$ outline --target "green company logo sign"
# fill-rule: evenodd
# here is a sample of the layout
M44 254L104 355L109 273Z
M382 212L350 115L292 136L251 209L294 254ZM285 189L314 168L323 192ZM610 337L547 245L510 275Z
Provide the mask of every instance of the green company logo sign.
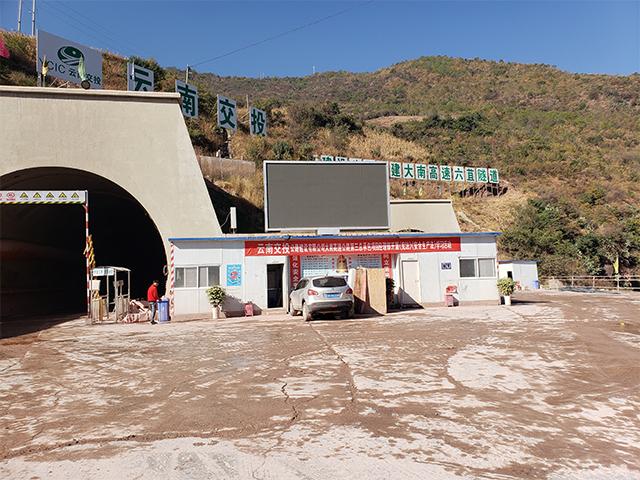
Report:
M57 55L61 62L67 65L77 67L82 59L84 60L84 56L82 52L78 48L71 46L63 46L58 50Z

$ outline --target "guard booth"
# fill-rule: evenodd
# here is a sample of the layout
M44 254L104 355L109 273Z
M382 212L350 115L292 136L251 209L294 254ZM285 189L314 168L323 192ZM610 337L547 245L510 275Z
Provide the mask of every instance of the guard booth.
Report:
M539 281L537 265L537 260L501 260L499 263L499 278L512 278L516 283L516 288L519 290L534 290L539 288Z
M91 297L89 318L91 323L114 322L122 321L127 314L129 305L131 299L130 290L130 270L123 267L106 266L93 268L91 272L90 293Z

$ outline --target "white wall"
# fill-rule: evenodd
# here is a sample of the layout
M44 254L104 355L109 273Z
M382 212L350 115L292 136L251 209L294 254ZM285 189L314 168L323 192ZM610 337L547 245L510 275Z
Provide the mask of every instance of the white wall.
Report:
M242 303L252 302L261 309L267 309L267 265L280 263L284 264L283 275L284 306L287 306L286 299L289 290L288 261L287 256L257 257L244 257L244 241L224 241L204 240L202 241L174 241L174 253L175 267L182 267L216 265L220 265L220 283L225 289L229 298L224 307L225 311L240 311ZM175 288L175 314L207 313L211 310L206 297L206 288ZM242 284L238 287L231 287L227 285L227 265L242 264Z
M497 265L494 277L482 278L460 278L459 263L459 258L496 258L497 250L494 236L476 236L472 237L461 237L461 252L399 254L399 268L402 260L417 259L420 263L420 277L421 303L429 303L444 302L445 288L450 285L455 285L458 290L458 300L463 301L499 301L499 296L496 285L497 279ZM451 263L451 270L441 270L441 263ZM401 289L401 272L393 276Z
M244 257L244 241L204 241L174 242L175 267L214 265L220 265L220 279L228 294L239 301L224 307L235 310L240 308L240 303L252 302L261 309L267 309L267 264L284 264L283 275L283 304L286 308L289 289L288 258L284 256L260 257ZM415 299L422 303L435 303L444 301L445 290L448 285L455 285L458 289L458 297L460 301L500 301L497 289L497 265L494 277L484 278L459 278L459 258L496 258L496 245L494 236L461 237L461 252L425 253L406 253L393 256L393 273L397 288L402 289L402 275L401 268L403 260L414 260L419 261L420 299ZM175 289L175 310L176 314L193 313L206 313L210 311L204 288ZM232 264L242 264L242 287L227 287L226 282L226 266ZM445 262L451 263L451 270L442 270L440 265Z
M512 271L513 280L520 283L521 288L526 289L534 289L534 281L538 281L538 277L537 262L533 261L516 261L512 262L502 263L499 266L499 277L504 278L508 276L508 271Z
M90 172L110 180L125 189L143 206L155 224L163 240L176 236L191 237L221 234L221 231L200 170L179 105L179 95L174 93L162 93L0 86L0 176L28 168L43 167L68 167Z
M289 289L288 260L286 256L273 256L271 257L245 257L245 264L246 276L248 280L245 284L245 293L244 300L252 302L262 309L267 309L267 265L280 263L284 264L283 273L283 287L284 295L288 296ZM287 302L283 300L283 305L287 307Z

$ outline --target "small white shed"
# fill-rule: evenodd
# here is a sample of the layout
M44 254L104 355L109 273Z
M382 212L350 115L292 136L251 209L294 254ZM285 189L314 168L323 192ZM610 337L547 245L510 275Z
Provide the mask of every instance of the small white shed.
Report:
M537 264L537 260L503 260L498 262L499 266L498 273L500 278L511 278L524 290L539 289L539 282Z

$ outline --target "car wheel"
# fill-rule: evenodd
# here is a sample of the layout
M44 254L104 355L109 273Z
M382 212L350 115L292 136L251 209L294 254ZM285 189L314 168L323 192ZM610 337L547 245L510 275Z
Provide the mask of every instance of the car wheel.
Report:
M294 317L298 315L299 312L293 308L293 304L290 300L289 307L289 314Z
M308 307L306 303L305 302L302 306L302 316L304 321L306 322L312 320L312 317Z
M351 306L351 308L347 310L347 318L354 318L355 314L355 307L353 306Z

